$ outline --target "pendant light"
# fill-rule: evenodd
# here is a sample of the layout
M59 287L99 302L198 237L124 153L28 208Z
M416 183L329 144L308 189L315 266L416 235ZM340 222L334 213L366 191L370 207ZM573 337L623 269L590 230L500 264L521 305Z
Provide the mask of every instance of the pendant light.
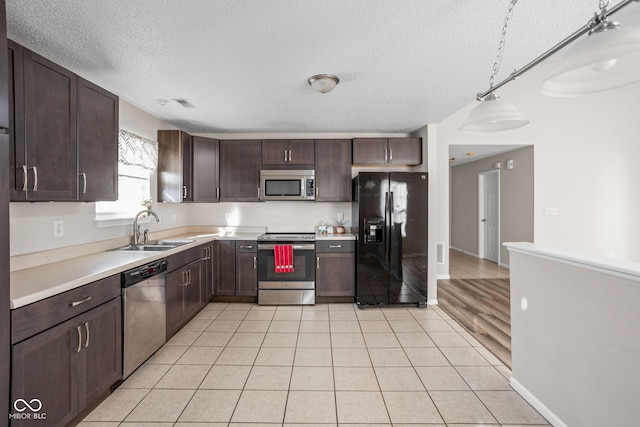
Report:
M504 22L502 30L502 37L497 50L496 57L490 79L490 90L485 94L479 94L477 98L481 103L473 108L466 120L461 125L459 130L465 132L479 133L484 132L495 132L509 130L519 128L526 125L530 122L523 114L518 111L514 105L505 101L501 100L499 96L494 93L494 80L499 68L502 59L506 38L508 23L512 15L514 7L518 0L511 0Z
M608 1L601 1L599 3L600 10L588 24L588 37L579 41L567 51L551 73L547 76L538 89L543 95L561 97L578 96L590 94L632 85L640 83L640 29L634 28L621 28L619 23L608 21Z

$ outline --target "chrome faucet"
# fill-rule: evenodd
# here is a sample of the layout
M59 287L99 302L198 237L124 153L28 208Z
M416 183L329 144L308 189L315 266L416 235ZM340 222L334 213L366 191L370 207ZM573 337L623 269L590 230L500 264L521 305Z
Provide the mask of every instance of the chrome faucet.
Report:
M145 214L150 214L154 217L155 217L156 222L160 222L158 215L153 211L151 210L142 210L135 215L133 223L133 245L136 246L139 244L139 240L141 232L140 231L140 225L138 225L138 220L141 215L147 213Z

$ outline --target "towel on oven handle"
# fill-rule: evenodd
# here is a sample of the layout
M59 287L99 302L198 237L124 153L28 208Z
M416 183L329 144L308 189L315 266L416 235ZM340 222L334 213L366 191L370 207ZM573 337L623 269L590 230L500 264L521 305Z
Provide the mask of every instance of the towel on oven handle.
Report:
M293 245L274 245L274 257L275 273L288 273L294 271L293 262Z

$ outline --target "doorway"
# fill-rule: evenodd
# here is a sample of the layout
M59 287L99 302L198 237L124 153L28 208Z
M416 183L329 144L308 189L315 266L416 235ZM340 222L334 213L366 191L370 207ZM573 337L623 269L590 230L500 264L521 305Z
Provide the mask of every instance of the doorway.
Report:
M478 173L478 255L480 259L486 259L494 262L500 265L500 169L492 170Z

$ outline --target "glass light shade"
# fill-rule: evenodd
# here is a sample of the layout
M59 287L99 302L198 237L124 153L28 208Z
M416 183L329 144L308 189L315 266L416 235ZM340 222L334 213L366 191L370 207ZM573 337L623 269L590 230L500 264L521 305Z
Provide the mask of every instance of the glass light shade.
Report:
M327 74L320 74L312 76L308 79L309 85L315 90L322 93L326 93L332 90L339 82L339 78L333 75Z
M640 29L632 28L617 28L593 33L578 42L567 51L556 67L539 86L538 91L546 96L567 97L585 95L609 90L640 83Z
M516 109L514 105L496 97L486 99L472 109L469 115L459 128L460 131L473 133L490 132L497 132L519 128L527 125L529 121L525 116Z

